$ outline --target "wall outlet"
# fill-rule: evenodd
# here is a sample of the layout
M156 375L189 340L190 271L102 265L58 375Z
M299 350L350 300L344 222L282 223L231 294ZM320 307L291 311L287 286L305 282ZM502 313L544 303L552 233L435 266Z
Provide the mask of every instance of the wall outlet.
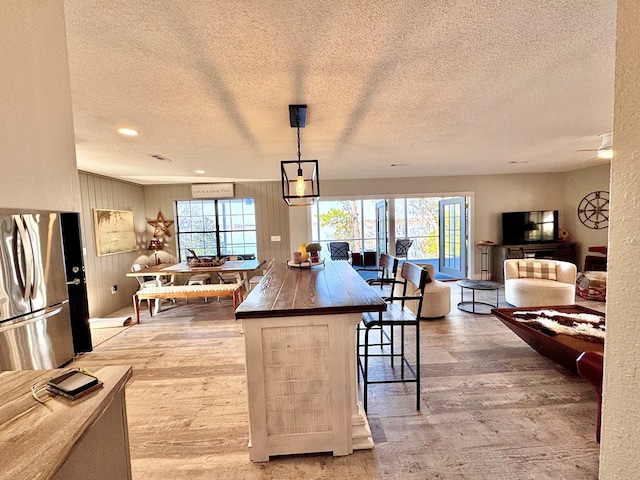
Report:
M281 236L271 236L271 241L274 242L280 242L281 240Z
M117 285L113 285L111 288L111 294L116 294L118 288Z

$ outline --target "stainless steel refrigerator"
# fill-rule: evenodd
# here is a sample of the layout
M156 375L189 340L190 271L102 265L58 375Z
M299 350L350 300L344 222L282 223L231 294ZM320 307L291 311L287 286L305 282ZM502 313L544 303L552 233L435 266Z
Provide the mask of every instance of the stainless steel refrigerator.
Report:
M60 214L45 212L22 214L12 214L0 210L0 370L42 369L58 367L72 360L74 353L60 221Z

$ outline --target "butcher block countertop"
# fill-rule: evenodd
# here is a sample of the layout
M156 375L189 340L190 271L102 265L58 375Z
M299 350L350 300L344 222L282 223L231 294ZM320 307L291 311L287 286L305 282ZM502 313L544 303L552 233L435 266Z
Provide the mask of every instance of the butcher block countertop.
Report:
M122 393L125 385L132 375L132 369L128 366L112 366L96 369L91 372L103 382L103 386L73 401L57 395L43 404L36 401L31 394L31 387L34 383L47 380L67 370L33 370L0 372L0 450L2 457L0 469L0 479L27 479L32 480L52 478L68 457L86 431L91 427L110 405L116 396ZM41 398L47 398L46 392Z
M367 284L347 261L327 261L323 264L306 268L287 267L284 263L276 265L272 268L235 311L237 319L308 315L319 315L386 310L386 303L382 300L378 291Z

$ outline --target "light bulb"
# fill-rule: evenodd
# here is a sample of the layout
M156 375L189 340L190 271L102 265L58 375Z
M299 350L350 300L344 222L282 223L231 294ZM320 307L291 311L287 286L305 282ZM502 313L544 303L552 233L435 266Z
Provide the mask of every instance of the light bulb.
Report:
M295 190L296 190L296 194L300 197L304 196L305 192L305 181L302 170L300 167L298 170L298 176L297 178Z

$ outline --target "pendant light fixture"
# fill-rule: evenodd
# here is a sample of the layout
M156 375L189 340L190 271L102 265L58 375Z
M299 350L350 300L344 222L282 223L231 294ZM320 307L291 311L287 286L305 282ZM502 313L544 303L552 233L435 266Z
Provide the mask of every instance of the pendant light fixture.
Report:
M313 205L320 195L319 191L318 160L301 160L300 141L300 128L305 128L307 107L306 105L289 105L290 123L291 127L297 129L297 160L285 160L281 161L281 180L282 184L283 198L289 206L306 206Z

